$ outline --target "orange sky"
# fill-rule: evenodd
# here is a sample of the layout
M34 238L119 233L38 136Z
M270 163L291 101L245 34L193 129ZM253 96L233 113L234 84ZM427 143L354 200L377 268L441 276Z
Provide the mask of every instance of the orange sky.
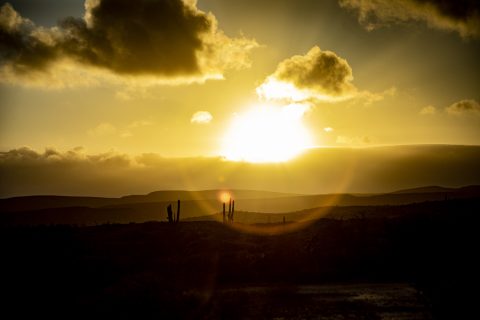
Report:
M250 0L238 1L205 0L145 1L104 0L84 1L14 1L0 2L0 163L4 176L16 150L22 162L24 149L41 156L52 152L64 155L81 150L82 157L95 157L101 154L120 154L132 159L148 154L167 159L179 157L221 157L236 161L285 163L320 147L348 148L427 144L454 145L480 145L480 77L478 59L480 55L479 5L473 1L425 1L413 0L375 1L340 0L318 1L311 0L263 2ZM11 190L3 183L3 194L23 193ZM204 188L214 184L200 183L195 187ZM311 186L306 192L314 192L319 186Z

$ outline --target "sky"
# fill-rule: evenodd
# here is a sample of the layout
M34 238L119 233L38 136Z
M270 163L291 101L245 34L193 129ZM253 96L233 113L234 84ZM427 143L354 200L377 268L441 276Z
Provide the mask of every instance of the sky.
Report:
M295 1L149 0L70 0L0 1L0 172L2 176L0 195L6 196L46 192L71 194L82 193L118 195L127 192L145 192L149 188L172 188L173 178L160 185L151 182L113 192L109 187L118 176L113 172L103 188L57 186L50 190L45 179L46 165L57 168L87 161L93 162L98 170L97 162L122 159L133 166L146 166L142 159L150 157L171 163L195 160L194 168L204 165L215 168L215 183L199 179L194 185L174 184L178 188L212 188L226 184L224 166L271 162L276 166L289 166L322 154L318 149L376 148L387 153L391 146L403 151L409 145L428 145L420 152L431 160L432 144L456 147L480 145L480 7L477 1L417 0L299 0ZM433 182L454 185L480 182L469 166L461 175L465 180L451 178L418 180L417 184ZM351 191L374 191L414 185L414 180L408 183L349 186ZM303 189L308 180L292 174L298 181L297 189L312 193L336 189L314 184ZM273 182L266 184L231 184L237 186L286 191L287 180L284 188ZM81 168L75 166L61 175L76 183ZM476 152L459 153L475 163ZM32 170L29 177L22 176L25 166ZM224 160L248 163L225 164Z

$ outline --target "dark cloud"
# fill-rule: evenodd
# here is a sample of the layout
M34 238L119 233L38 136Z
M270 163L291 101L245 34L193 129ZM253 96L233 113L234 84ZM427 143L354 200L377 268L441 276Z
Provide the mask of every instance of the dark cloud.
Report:
M15 70L20 73L25 73L32 69L43 69L47 67L49 63L58 58L58 50L54 44L41 37L43 30L37 29L31 21L23 18L13 9L11 5L7 3L0 8L0 65L10 64L15 67Z
M33 194L60 194L114 196L139 193L147 193L155 190L176 189L203 190L207 189L228 188L264 190L299 193L368 192L386 192L406 188L430 185L457 186L480 184L480 172L477 167L480 162L480 146L449 146L445 145L425 146L401 146L366 148L327 148L313 149L296 159L282 164L255 164L225 161L219 158L165 158L155 154L145 154L138 156L131 156L115 152L90 155L81 148L63 152L52 149L40 152L26 148L16 149L0 153L0 197Z
M448 107L447 106L446 110L449 114L458 115L465 113L473 113L480 114L480 104L476 101L472 99L468 100L462 100L454 103Z
M1 57L0 66L8 69L10 75L15 74L50 70L51 65L66 60L82 65L103 69L119 75L144 75L165 78L187 78L202 79L222 76L224 70L230 68L242 68L249 64L248 51L256 45L255 41L243 37L230 38L217 29L217 22L214 16L198 10L194 1L170 0L86 0L85 5L86 12L84 18L65 17L56 27L47 29L35 26L30 20L21 17L8 3L3 5L0 10L0 41Z
M351 9L357 12L360 23L370 30L386 25L411 21L419 21L426 22L428 26L433 28L456 32L461 36L465 38L480 38L480 2L477 0L373 0L339 0L340 6Z
M60 26L64 31L65 36L61 45L62 49L66 54L75 58L84 63L107 68L116 72L134 74L138 73L157 74L189 74L201 72L196 56L196 52L202 50L202 36L212 28L212 22L207 15L203 14L179 1L142 1L120 0L102 0L95 6L87 7L87 20L82 19L68 18L62 21Z
M315 46L305 55L296 55L281 62L274 73L268 77L265 81L257 90L259 94L268 98L293 98L293 100L299 100L311 98L328 99L342 98L351 96L355 92L355 88L351 82L353 79L352 70L346 60L338 56L334 52L328 51L322 51L319 47ZM299 91L298 93L288 91L289 84ZM281 86L287 85L282 91ZM295 98L295 94L298 94L298 99Z

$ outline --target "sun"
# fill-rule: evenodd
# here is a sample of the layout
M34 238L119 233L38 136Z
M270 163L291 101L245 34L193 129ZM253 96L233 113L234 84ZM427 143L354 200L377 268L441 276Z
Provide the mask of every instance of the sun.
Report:
M307 129L303 123L303 116L308 109L307 106L300 104L291 104L283 107L264 105L256 106L244 114L236 115L223 140L222 154L229 160L253 162L282 162L293 158L312 145L311 137Z

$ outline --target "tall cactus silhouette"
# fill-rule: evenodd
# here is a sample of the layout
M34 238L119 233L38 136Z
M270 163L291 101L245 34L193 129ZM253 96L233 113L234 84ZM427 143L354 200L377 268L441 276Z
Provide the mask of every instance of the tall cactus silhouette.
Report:
M170 203L167 207L167 218L169 223L173 223L174 222L174 218L173 213L172 206Z
M177 203L177 212L176 223L178 223L180 218L180 200L178 200Z
M170 203L167 207L167 218L169 223L178 223L180 219L180 200L178 200L177 203L177 207L176 218L174 213L172 207L172 206Z
M226 206L224 202L223 205L223 223L227 222L226 221L226 214L225 209L226 211Z
M233 222L234 216L234 211L235 201L230 198L229 201L228 214L226 214L226 203L224 202L222 203L223 207L223 223L228 222Z
M228 220L231 221L231 212L232 204L232 200L230 197L229 201L229 205L228 216Z

